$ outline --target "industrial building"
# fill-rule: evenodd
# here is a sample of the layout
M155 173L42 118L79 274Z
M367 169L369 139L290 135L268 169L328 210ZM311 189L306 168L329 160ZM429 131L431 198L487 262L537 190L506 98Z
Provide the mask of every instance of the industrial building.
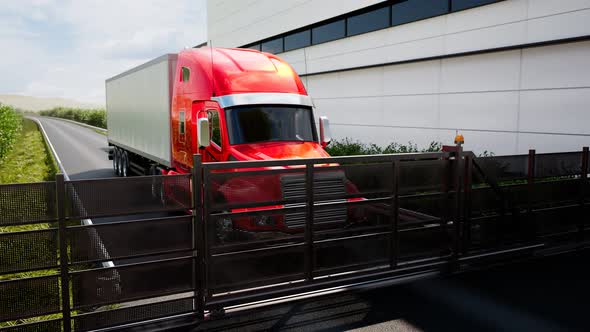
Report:
M395 1L365 0L208 0L208 40L215 47L246 47L274 53L289 62L302 77L316 108L316 116L325 115L330 118L335 139L352 138L367 143L386 145L391 142L406 143L410 140L422 147L433 141L451 143L457 129L466 137L466 148L479 153L486 151L499 155L525 153L532 147L539 152L578 150L590 144L590 0L417 0Z

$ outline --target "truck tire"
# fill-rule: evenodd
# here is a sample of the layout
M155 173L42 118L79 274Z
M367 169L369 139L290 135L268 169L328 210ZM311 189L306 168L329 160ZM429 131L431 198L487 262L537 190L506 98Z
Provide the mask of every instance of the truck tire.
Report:
M129 159L128 152L126 151L122 151L121 158L121 171L120 169L121 174L119 174L123 177L127 177L128 176L129 166Z
M116 176L120 176L121 156L121 151L119 148L115 148L114 156L115 172Z
M116 175L117 169L117 160L116 156L117 152L117 148L115 147L112 152L112 155L113 169Z

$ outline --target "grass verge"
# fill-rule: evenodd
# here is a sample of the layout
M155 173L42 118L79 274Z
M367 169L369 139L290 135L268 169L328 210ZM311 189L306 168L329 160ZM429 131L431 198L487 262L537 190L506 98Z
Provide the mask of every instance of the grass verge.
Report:
M57 168L50 153L47 148L42 135L36 124L31 120L27 119L23 119L23 128L11 151L8 153L0 164L0 184L13 183L25 183L46 181L50 181L54 180Z

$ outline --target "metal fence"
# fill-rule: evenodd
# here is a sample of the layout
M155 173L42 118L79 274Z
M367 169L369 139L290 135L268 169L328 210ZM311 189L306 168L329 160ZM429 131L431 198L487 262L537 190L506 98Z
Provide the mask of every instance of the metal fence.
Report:
M586 247L590 228L589 217L588 151L569 153L478 158L458 147L446 147L445 152L395 155L221 163L202 163L196 155L192 174L182 175L67 181L59 174L54 182L0 186L0 325L8 331L83 331L140 325L156 321L194 323L207 316L274 299L331 289L351 289L369 283L384 285L442 273L455 273L500 262ZM94 224L82 225L80 221L92 217Z

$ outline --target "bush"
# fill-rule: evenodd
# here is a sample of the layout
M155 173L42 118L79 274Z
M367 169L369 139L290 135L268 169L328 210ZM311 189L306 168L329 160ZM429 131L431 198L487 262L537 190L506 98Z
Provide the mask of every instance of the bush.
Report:
M17 113L15 109L7 105L0 104L0 162L12 148L22 128L22 117Z
M332 156L368 155L381 154L407 153L424 152L437 152L442 150L442 143L438 142L431 142L428 147L420 149L418 147L415 143L409 142L405 145L394 142L391 143L385 147L382 147L375 144L366 144L346 137L344 140L336 140L326 147L326 151Z
M48 110L41 111L39 114L43 116L57 117L60 118L67 119L79 122L106 129L107 128L106 119L106 111L103 109L80 109L60 107L58 107Z

